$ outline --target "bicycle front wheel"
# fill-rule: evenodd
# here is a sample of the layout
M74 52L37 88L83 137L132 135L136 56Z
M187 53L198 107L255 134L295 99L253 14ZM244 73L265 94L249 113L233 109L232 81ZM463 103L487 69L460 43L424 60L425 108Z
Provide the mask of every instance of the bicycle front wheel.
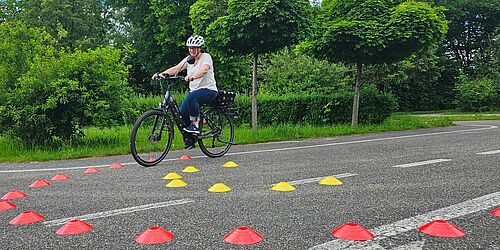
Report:
M173 126L170 117L166 115L160 110L150 110L141 115L134 125L131 134L130 142L131 152L136 162L143 166L148 167L156 165L164 159L171 147L174 133Z
M208 156L213 158L222 156L227 153L230 148L233 144L234 136L234 127L233 122L231 118L228 113L218 109L211 109L206 112L203 118L203 121L200 121L201 127L201 134L198 138L200 148L204 154Z

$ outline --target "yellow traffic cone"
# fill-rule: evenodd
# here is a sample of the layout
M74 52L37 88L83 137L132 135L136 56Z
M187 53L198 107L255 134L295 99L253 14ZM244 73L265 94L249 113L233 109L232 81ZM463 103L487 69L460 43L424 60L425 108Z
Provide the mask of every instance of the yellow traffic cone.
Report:
M275 191L279 191L283 192L292 191L296 189L295 187L287 182L280 182L272 187L271 189Z
M174 172L172 172L168 174L163 177L164 180L166 180L181 179L182 177L182 176Z
M169 183L164 186L169 187L175 188L178 187L184 187L188 185L187 183L180 179L175 179L169 182Z
M193 166L190 166L186 167L186 168L182 170L182 172L187 173L192 173L199 172L199 168L198 170L197 168Z
M227 192L231 190L231 188L223 183L217 183L215 184L207 190L210 192Z
M341 181L336 178L332 176L328 176L326 177L320 181L319 180L319 184L326 185L330 185L334 186L344 184Z
M236 167L239 165L237 164L233 161L229 161L227 162L223 165L223 166L227 168Z

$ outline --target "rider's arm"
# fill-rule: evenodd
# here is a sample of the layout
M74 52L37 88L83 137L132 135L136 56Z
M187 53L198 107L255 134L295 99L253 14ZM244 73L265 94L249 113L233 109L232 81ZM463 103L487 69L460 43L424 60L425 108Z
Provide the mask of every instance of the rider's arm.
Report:
M203 64L200 69L192 74L193 75L187 76L187 77L189 81L191 81L195 79L201 78L209 71L210 67L208 64Z
M175 75L181 71L182 70L183 70L185 65L184 60L179 63L179 64L168 69L160 73L162 74Z

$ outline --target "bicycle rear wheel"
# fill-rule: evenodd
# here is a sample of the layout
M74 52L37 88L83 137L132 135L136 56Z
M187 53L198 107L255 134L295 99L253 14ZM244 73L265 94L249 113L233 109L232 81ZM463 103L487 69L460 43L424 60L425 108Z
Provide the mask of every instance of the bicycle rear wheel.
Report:
M201 130L201 134L198 141L200 148L204 154L210 157L214 158L222 156L227 153L230 148L233 144L234 136L234 127L233 122L231 118L228 113L218 109L210 109L204 114L203 121L200 121Z
M171 147L174 133L172 123L170 117L166 115L160 110L150 110L141 115L134 125L131 134L130 142L131 152L136 162L143 166L148 167L156 165L164 159Z

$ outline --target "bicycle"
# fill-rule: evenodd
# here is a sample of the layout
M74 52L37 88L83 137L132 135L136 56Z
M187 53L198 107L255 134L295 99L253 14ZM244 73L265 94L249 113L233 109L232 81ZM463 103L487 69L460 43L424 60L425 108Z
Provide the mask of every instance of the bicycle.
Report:
M216 99L210 104L208 104L208 109L200 114L200 120L199 124L201 133L197 135L192 134L182 130L190 124L185 124L182 118L177 104L171 94L171 89L175 80L183 80L185 76L167 76L163 78L159 78L160 84L166 83L166 91L163 102L159 103L158 108L154 108L142 114L137 120L132 128L130 142L131 152L136 162L145 167L155 166L165 158L171 147L174 135L174 130L172 121L172 117L183 137L184 143L188 146L198 144L202 152L209 157L213 158L220 157L227 153L231 146L236 144L234 141L234 128L233 119L237 117L237 112L230 106L234 100L235 93L220 90Z

